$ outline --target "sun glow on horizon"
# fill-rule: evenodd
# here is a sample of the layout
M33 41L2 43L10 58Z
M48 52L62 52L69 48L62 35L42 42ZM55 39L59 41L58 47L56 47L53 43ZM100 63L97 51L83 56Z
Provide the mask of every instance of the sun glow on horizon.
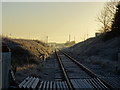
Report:
M71 41L75 39L76 42L80 42L83 38L88 37L94 36L94 34L97 30L98 26L97 22L95 20L97 16L97 15L103 7L104 3L102 2L81 2L73 3L75 2L69 3L71 2L66 2L62 3L62 2L57 3L51 2L52 3L46 2L47 3L41 2L38 3L34 2L26 2L28 3L22 2L17 3L13 2L8 3L10 2L5 3L5 1L2 6L2 24L3 28L2 29L2 33L3 35L7 35L16 38L36 39L38 39L43 41L47 39L48 39L49 42L64 42L68 41L68 36L71 35ZM48 38L45 37L49 36L48 37Z

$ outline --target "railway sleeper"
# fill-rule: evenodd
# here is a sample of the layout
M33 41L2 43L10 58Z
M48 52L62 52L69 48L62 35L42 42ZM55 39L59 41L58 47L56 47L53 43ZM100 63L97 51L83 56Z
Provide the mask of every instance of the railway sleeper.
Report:
M67 84L66 81L63 80L63 81L58 80L60 81L40 81L39 78L33 77L27 77L26 79L21 82L18 86L19 88L24 89L30 89L45 90L67 90L69 89ZM84 78L80 79L70 79L71 83L72 83L73 87L75 90L82 89L97 89L101 90L106 89L104 90L108 89L99 79L95 78Z

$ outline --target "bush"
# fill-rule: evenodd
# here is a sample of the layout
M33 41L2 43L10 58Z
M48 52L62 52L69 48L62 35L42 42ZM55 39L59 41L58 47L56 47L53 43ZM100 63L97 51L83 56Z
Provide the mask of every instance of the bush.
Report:
M120 35L120 30L113 30L111 31L106 33L103 37L103 41L106 41L111 39L115 37L119 37Z

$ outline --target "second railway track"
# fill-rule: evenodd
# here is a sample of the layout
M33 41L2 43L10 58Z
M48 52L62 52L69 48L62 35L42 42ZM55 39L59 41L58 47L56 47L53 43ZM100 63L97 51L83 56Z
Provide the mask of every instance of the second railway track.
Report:
M107 90L112 89L113 89L113 87L107 83L107 82L100 78L94 73L87 68L79 62L71 57L65 53L59 50L54 52L56 53L56 55L62 71L64 78L65 82L66 81L69 88L69 89L73 90L78 89L98 89L102 90L105 89L103 90L109 89Z

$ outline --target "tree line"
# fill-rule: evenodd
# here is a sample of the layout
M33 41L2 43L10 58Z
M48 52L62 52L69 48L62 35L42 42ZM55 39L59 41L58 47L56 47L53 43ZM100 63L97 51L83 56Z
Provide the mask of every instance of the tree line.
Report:
M99 31L100 33L104 33L105 35L104 36L104 40L107 40L114 37L119 36L120 36L120 1L110 1L112 2L107 2L103 9L100 13L98 17L97 16L97 20L100 24L100 28Z

